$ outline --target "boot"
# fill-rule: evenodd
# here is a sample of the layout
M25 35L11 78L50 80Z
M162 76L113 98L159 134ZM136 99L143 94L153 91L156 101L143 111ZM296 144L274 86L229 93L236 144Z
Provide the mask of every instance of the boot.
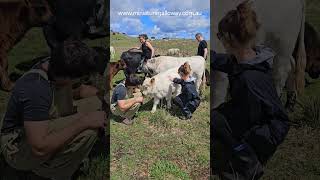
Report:
M244 143L242 143L233 149L232 156L229 164L231 169L232 175L229 173L224 173L222 174L224 178L221 179L234 179L235 176L237 178L235 179L252 180L256 180L260 178L263 174L263 168L257 157L255 152L254 151L248 144Z

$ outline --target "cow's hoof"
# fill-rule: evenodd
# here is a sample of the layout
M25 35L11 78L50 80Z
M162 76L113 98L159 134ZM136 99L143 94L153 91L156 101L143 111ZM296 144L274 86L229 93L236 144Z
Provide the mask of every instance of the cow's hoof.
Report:
M156 111L157 110L152 110L151 112L153 115Z

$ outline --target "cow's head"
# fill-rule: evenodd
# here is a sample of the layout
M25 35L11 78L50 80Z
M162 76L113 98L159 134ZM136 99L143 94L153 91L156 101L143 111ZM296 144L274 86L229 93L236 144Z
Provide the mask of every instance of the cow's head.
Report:
M48 2L47 0L24 0L24 4L21 9L20 14L20 19L26 22L32 26L42 26L47 23L52 16L52 12Z
M319 77L320 73L320 48L315 48L307 50L307 62L306 71L309 75L311 78L316 79Z
M121 60L118 61L116 67L117 69L122 70L126 69L127 66L126 65L125 61L121 59Z
M142 86L142 91L143 95L148 96L152 94L154 86L155 86L155 78L146 78L143 83Z

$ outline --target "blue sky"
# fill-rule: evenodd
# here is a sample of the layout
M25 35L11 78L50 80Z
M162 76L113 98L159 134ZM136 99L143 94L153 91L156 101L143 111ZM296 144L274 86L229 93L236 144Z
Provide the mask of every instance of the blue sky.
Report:
M195 33L200 32L204 35L205 39L210 39L210 0L133 0L111 0L111 9L110 14L111 28L113 31L122 32L134 36L145 32L149 37L154 36L157 38L167 37L178 38L194 38ZM201 13L201 15L193 16L158 16L154 15L146 16L129 16L119 15L119 12L138 12L136 11L143 12L141 11L158 12L164 12L164 11L181 13L186 11L196 13L196 12Z

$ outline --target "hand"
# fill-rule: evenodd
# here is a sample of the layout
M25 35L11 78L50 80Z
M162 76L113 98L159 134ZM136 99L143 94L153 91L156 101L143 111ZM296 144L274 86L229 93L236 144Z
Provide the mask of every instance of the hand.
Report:
M81 123L88 129L93 129L104 128L106 123L106 113L103 111L94 111L96 112L91 112L86 114L85 116L81 118Z
M143 103L144 98L141 96L142 97L137 97L136 100L137 103Z

